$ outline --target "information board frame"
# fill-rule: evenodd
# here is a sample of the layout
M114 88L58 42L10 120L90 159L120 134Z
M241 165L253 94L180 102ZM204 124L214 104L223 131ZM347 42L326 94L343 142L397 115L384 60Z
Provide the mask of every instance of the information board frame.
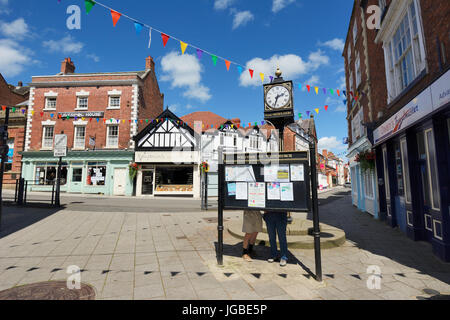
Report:
M222 179L219 183L223 185L221 197L223 200L223 210L239 210L260 211L283 212L310 212L312 207L311 202L311 191L309 159L308 152L304 151L293 151L290 152L250 153L229 153L223 154L223 165L219 165L219 170L223 171L219 175ZM250 207L250 192L247 188L247 199L236 199L235 188L237 184L246 184L248 189L253 183L264 184L264 207L259 206ZM226 176L225 171L232 171L236 168L245 168L251 170L255 181L226 181ZM269 199L268 194L268 185L278 185L277 188L283 188L283 185L288 188L292 187L292 193L293 201L283 201L281 196L279 199ZM266 177L268 174L265 169L269 167L280 168L280 167L289 168L287 173L288 177L286 180L271 181L267 181ZM292 169L299 165L303 166L303 181L292 181Z

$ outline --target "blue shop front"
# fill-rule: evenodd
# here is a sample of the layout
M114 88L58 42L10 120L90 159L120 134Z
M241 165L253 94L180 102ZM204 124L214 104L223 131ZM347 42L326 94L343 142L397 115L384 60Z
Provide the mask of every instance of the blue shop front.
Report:
M427 241L432 244L433 252L444 261L450 261L450 238L449 193L450 181L449 177L450 167L450 70L430 85L398 112L374 131L374 140L377 156L377 164L378 184L380 199L380 209L384 212L387 223L393 227L397 227L409 237L417 241Z

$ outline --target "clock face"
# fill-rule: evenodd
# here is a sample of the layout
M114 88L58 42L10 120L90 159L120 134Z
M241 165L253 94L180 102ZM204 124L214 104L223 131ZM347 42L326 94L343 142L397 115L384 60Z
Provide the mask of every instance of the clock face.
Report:
M275 86L268 91L266 95L266 102L269 107L273 109L278 109L286 106L291 100L290 93L288 89L286 87L282 86Z

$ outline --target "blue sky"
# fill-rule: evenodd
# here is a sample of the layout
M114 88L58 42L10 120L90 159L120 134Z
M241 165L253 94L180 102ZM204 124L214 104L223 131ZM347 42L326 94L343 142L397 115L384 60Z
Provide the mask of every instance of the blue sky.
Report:
M9 83L31 82L31 76L53 74L59 72L61 60L70 56L74 61L78 72L99 72L144 70L146 56L151 55L156 61L156 70L161 90L165 95L165 104L179 116L196 111L211 111L227 118L240 118L244 123L263 121L263 93L259 72L266 73L266 79L275 72L277 65L281 67L285 79L292 80L296 83L316 85L320 88L344 89L344 65L342 51L352 7L352 1L262 0L197 0L193 1L177 0L153 1L131 0L99 0L104 4L186 42L255 70L254 81L245 72L241 77L233 64L228 72L223 61L219 59L215 67L208 55L204 54L202 60L197 60L195 49L188 47L184 56L180 55L180 42L170 39L164 49L159 32L152 32L152 48L148 49L148 30L144 29L138 37L135 31L133 23L123 16L113 28L110 12L98 5L94 7L89 15L85 15L84 0L27 0L0 0L0 71ZM322 146L341 154L346 149L341 140L348 135L344 98L329 95L309 93L296 87L294 95L296 114L321 107L320 114L316 116L317 130ZM69 30L66 26L66 21L69 16L66 12L69 5L78 5L81 9L81 30ZM329 104L328 113L322 108Z

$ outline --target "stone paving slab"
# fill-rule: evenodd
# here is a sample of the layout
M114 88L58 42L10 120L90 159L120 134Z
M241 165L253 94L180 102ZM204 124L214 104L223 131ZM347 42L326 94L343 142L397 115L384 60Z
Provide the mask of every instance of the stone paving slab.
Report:
M397 230L392 229L353 208L350 203L350 197L346 196L319 208L323 222L346 231L347 240L342 247L322 251L323 283L314 280L314 251L290 248L290 260L288 266L282 268L276 263L270 264L266 262L269 252L268 247L255 246L255 260L249 263L241 260L242 242L224 232L224 266L218 266L216 258L217 227L214 212L140 213L61 210L23 229L0 238L0 291L14 286L50 280L67 280L67 267L74 265L82 269L80 274L82 281L92 285L96 289L96 299L254 299L258 300L269 299L329 300L352 299L360 300L393 299L407 300L431 296L423 291L430 288L441 294L450 294L450 264L443 263L433 256L429 244L410 241ZM381 269L381 288L372 290L367 287L368 267L376 265ZM242 215L235 212L226 212L224 217L230 221L242 221Z

